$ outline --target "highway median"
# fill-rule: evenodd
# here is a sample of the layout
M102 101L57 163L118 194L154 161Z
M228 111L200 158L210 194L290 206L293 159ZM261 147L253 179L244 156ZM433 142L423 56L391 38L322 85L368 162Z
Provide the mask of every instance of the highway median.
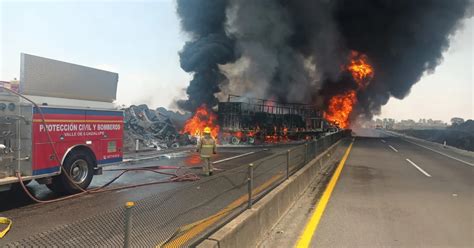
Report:
M220 228L196 246L199 247L255 247L263 240L267 233L271 230L307 189L313 180L319 180L323 181L333 173L321 173L322 166L330 161L337 159L334 152L340 147L348 141L348 139L341 139L310 161L303 167L255 203L251 208L246 210L229 222ZM334 171L332 167L338 164L329 164L325 165L330 168L325 171Z

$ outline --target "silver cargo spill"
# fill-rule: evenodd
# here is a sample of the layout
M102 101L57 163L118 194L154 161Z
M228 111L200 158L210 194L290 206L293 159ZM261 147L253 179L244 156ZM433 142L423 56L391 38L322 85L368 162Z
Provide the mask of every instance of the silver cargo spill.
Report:
M40 96L66 98L84 100L107 102L113 102L116 98L116 94L118 79L118 74L111 72L59 61L27 54L21 54L20 92L23 94Z

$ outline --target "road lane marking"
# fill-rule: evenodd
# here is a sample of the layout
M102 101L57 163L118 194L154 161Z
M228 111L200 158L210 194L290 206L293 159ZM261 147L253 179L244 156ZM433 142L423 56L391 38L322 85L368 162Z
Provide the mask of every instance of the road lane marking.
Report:
M472 166L474 166L474 163L471 163L458 158L452 156L442 152L436 150L420 144L418 144L414 142L410 141L406 139L402 139L405 141L416 145L432 151L447 157L462 163Z
M212 163L215 164L216 164L231 160L242 157L250 155L256 153L255 151L251 152L246 153L231 157L215 161L215 162Z
M182 247L192 239L203 232L208 228L217 222L231 213L231 211L248 201L248 195L246 194L241 196L237 199L218 212L206 218L190 224L181 227L177 230L176 237L172 237L170 240L164 241L166 242L155 247L164 248ZM273 176L261 185L252 190L252 195L258 195L277 181L283 178L283 174L280 173Z
M409 159L407 157L406 160L407 161L412 165L426 176L429 177L431 177L431 175L429 174L413 162Z
M398 150L392 146L390 145L388 145L393 151L398 152Z
M386 143L386 141L382 139L381 140L382 143Z
M301 248L305 248L309 246L316 231L320 220L324 212L328 202L334 189L336 185L345 163L348 157L354 142L354 138L351 143L347 149L344 155L332 177L325 190L319 202L318 202L315 210L302 233L299 238L299 239L294 247Z

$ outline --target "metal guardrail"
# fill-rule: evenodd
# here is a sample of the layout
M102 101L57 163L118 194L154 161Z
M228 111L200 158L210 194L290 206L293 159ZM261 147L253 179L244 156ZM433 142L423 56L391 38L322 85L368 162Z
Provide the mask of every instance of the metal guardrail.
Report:
M176 247L191 246L204 239L211 233L221 227L236 216L249 208L262 197L284 181L310 161L326 150L343 137L351 134L347 131L332 134L279 153L268 156L248 164L237 166L233 165L215 176L202 179L175 189L159 193L150 197L134 202L132 211L121 206L76 222L63 226L57 227L49 231L31 236L19 241L10 243L5 247L52 247L115 247L119 246L132 247Z
M349 131L343 131L304 144L288 150L285 152L278 153L268 157L263 158L248 165L248 197L249 201L248 205L250 209L255 200L266 194L270 190L274 188L286 180L292 175L313 159L326 150L332 145L342 138L351 134ZM260 193L254 196L254 191L263 183L257 183L254 181L259 181L257 176L254 175L256 170L273 171L273 175L278 175L278 180L276 180L270 185L269 185L262 190L258 190ZM257 175L262 175L261 173L257 173Z
M252 208L253 204L263 197L272 190L285 181L289 179L289 177L326 150L342 138L350 136L351 131L347 130L323 137L292 148L286 151L277 153L263 158L248 164L246 168L241 169L238 173L246 174L247 192L246 203L243 203L242 206L235 207L234 211L221 221L194 240L186 245L192 245L197 244L206 238L212 233L246 210ZM327 159L323 158L319 162L327 161Z

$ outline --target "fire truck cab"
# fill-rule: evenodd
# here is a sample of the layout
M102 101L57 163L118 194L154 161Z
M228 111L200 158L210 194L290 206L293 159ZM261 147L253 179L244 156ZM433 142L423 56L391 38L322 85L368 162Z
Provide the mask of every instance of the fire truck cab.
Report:
M34 180L41 184L45 184L49 189L62 194L73 194L87 188L91 182L94 174L99 174L103 165L122 161L123 153L123 111L115 110L112 104L105 101L90 100L94 93L92 88L89 95L82 98L79 94L73 98L51 97L51 87L40 95L30 95L34 90L28 84L42 83L31 79L35 72L25 75L23 65L33 71L34 65L54 68L65 66L70 70L57 72L47 70L51 75L46 82L57 80L54 76L58 73L62 73L61 78L74 82L81 81L86 77L93 79L90 72L97 73L94 69L38 57L29 55L22 55L22 75L27 85L22 90L22 79L20 79L19 93L9 89L7 83L0 87L0 191L10 189L11 185L17 183L21 180L25 183ZM67 95L67 86L60 90L61 94L53 93L62 96ZM97 75L102 75L109 72L102 71ZM115 79L115 90L117 81Z

